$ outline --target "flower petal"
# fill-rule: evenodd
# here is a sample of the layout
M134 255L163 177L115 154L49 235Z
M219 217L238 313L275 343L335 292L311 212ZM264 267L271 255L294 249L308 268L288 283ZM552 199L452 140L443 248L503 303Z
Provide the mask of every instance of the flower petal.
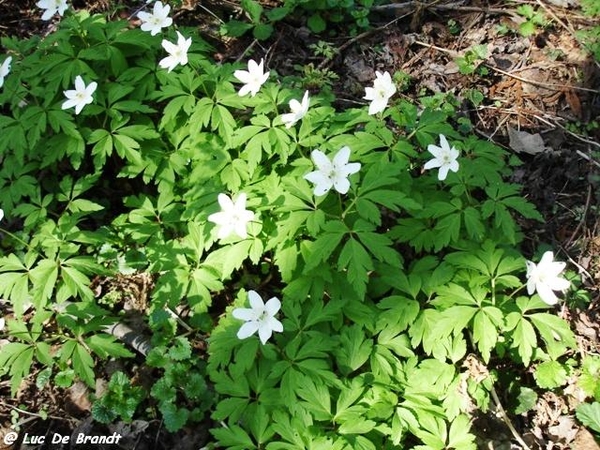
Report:
M281 303L279 299L277 297L273 297L267 301L265 305L265 310L269 316L274 316L279 311L281 307Z
M336 178L333 183L335 190L341 194L345 194L349 191L350 185L350 183L348 179L344 177L336 177Z
M258 329L259 331L259 326L258 322L252 321L251 322L247 322L243 324L240 328L237 333L237 337L240 339L245 339L253 335Z
M547 283L548 287L554 291L564 291L570 288L570 282L567 280L563 278L554 278L547 281Z
M247 321L256 321L258 318L254 310L250 308L237 308L232 311L232 316L237 319Z
M425 170L429 170L435 168L437 168L442 166L442 162L438 159L431 159L425 163L424 168Z
M332 170L332 164L325 154L319 150L313 150L311 153L311 157L314 163L320 171L327 171L327 172Z
M253 290L249 290L247 294L248 294L248 299L252 308L252 309L257 310L263 311L265 307L264 303L261 297L257 292Z
M445 136L446 135L440 134L440 140L441 148L445 150L450 150L450 146Z
M231 198L228 195L221 193L218 196L218 202L221 207L223 211L229 211L234 209L234 204Z
M430 144L429 146L428 144L427 151L430 153L436 158L441 158L442 155L444 150L442 148L432 144Z
M272 330L278 332L282 332L283 330L283 326L281 322L275 318L273 317L272 317L268 320L268 324Z
M446 179L448 173L449 167L448 165L441 165L438 174L438 180L442 181Z
M352 174L359 172L361 165L360 163L349 163L344 166L340 171L340 173L344 175L346 177Z
M263 326L258 326L258 331L259 337L263 345L265 345L272 335L272 330L269 326L265 326L263 323Z
M338 151L334 157L332 162L333 162L334 167L339 168L343 166L348 163L350 155L351 150L348 146L344 146Z
M549 305L553 305L557 304L558 300L557 296L554 293L548 286L542 283L538 283L536 286L537 292L542 300Z

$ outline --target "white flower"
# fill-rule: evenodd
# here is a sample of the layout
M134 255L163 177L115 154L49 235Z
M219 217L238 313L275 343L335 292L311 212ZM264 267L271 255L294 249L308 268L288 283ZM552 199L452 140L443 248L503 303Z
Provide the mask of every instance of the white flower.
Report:
M553 291L563 291L569 288L571 282L559 276L566 266L566 262L553 262L553 251L546 251L543 255L540 261L537 265L530 261L526 261L527 273L527 291L530 296L536 291L544 302L550 305L554 305L559 301Z
M439 168L438 179L442 181L445 180L449 170L455 172L457 172L459 168L459 164L457 160L460 152L452 146L451 148L445 136L440 134L440 139L441 147L431 144L426 149L435 157L424 165L424 169L427 170L434 168Z
M376 71L376 78L373 84L373 87L365 87L365 95L364 99L372 101L371 102L368 113L372 115L383 111L386 107L390 98L396 93L396 87L392 81L390 74L387 71L383 73Z
M166 40L162 40L162 46L169 54L169 56L162 59L159 63L160 67L168 69L168 72L172 71L178 64L185 65L188 61L187 52L192 42L192 38L185 39L185 37L177 30L178 39L176 44L170 42Z
M12 59L12 57L8 56L0 66L0 87L2 87L4 83L4 78L9 74L11 67L10 67Z
M283 332L283 326L281 322L274 317L282 306L278 298L274 297L264 303L260 295L256 292L251 290L247 292L251 308L237 308L233 310L232 314L234 318L246 321L240 328L237 334L238 339L246 339L258 331L259 337L263 345L269 340L273 332Z
M138 18L142 21L141 30L146 31L150 31L150 34L153 36L159 33L163 27L169 27L173 22L172 18L168 17L170 10L170 5L163 5L161 1L157 1L154 5L153 9L153 13L144 12L144 11L138 13Z
M78 75L75 79L75 90L70 90L64 91L64 94L67 99L62 105L61 109L68 109L75 106L75 115L79 114L85 105L92 103L93 99L92 95L95 91L97 87L97 82L92 82L86 87L82 77Z
M247 236L247 224L254 219L254 212L245 209L246 201L247 197L245 193L240 193L234 203L232 199L225 194L218 194L218 201L221 207L221 212L211 214L208 218L208 220L220 226L217 237L221 239L228 237L234 231L240 238L245 239Z
M345 146L336 153L331 162L324 153L319 150L314 150L311 154L312 159L318 170L311 172L304 176L305 179L315 184L314 193L317 196L325 195L333 186L340 194L346 194L351 186L347 176L360 171L361 163L348 163L350 155L350 148Z
M0 222L4 217L4 213L3 209L0 209Z
M66 9L68 9L68 5L66 0L40 0L35 4L40 8L45 10L42 16L42 20L47 21L51 19L53 15L57 13L61 16L63 15Z
M252 97L256 95L262 85L266 82L269 77L269 72L264 73L264 62L262 58L259 65L253 60L248 60L248 70L237 70L234 72L234 76L245 85L238 92L239 96L244 96L250 92Z
M286 126L286 128L290 128L303 118L306 114L308 110L309 106L309 93L307 90L304 95L301 103L294 99L290 101L289 105L292 112L291 113L283 114L281 117L282 121Z

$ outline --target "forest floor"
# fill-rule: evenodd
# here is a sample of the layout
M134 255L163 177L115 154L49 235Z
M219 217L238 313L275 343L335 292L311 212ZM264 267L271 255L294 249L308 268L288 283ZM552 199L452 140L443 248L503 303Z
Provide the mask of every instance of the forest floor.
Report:
M199 33L215 47L215 62L265 57L266 67L283 75L295 74L313 77L316 83L328 81L340 107L364 103L364 87L372 82L375 70L403 73L404 84L397 95L413 102L439 92L440 103L457 97L462 116L470 119L476 134L512 151L525 163L513 173L514 181L525 186L524 193L545 217L546 223L521 222L525 235L524 251L531 255L541 242L553 246L558 260L567 261L571 269L578 271L593 301L579 308L562 307L559 311L577 334L580 354L600 352L600 65L583 47L577 32L594 27L594 19L583 14L577 0L514 2L495 0L488 2L405 2L373 8L369 28L352 33L337 25L316 36L301 19L287 18L276 24L272 38L258 42L251 37L223 38L219 33L220 22L243 17L238 0L185 0L172 12L176 24L198 27ZM34 385L17 399L0 398L0 427L10 426L12 416L29 417L21 425L25 431L44 433L50 431L66 435L100 430L90 417L88 391L74 389L39 394ZM542 396L532 412L511 418L515 430L532 449L600 449L589 433L572 419L573 402L577 396L574 382L564 387L562 395ZM170 434L158 422L137 421L132 424L120 424L103 429L109 434L117 430L126 437L123 449L199 449L209 441L208 424ZM56 24L42 21L34 0L0 0L0 35L25 37L50 33ZM483 449L520 449L512 431L497 417L490 413L474 421ZM118 0L72 1L74 9L83 8L130 20L132 26L138 25L134 15L144 2ZM524 35L528 20L517 12L517 5L530 4L544 19L534 24L531 35ZM471 57L472 74L462 74L457 57ZM487 50L481 59L468 50L478 46ZM276 7L280 0L263 0L265 8ZM47 418L35 413L45 408ZM511 401L498 392L501 401ZM9 390L0 383L2 394ZM23 445L24 449L43 448ZM69 448L56 445L47 448Z

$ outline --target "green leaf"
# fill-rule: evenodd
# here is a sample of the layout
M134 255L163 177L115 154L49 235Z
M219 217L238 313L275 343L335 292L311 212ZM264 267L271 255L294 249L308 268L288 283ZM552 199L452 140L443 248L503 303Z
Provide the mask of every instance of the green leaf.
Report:
M528 412L534 408L538 398L537 393L533 389L526 387L521 386L519 394L517 397L518 404L515 410L515 414L522 414Z
M219 444L226 447L231 450L252 450L257 448L248 434L239 426L235 424L226 425L224 423L222 428L214 428L210 430L213 435L217 440Z
M71 201L68 206L68 210L74 213L83 212L90 212L99 211L105 208L103 206L91 201L84 199L76 199Z
M543 389L553 389L565 384L567 380L567 372L563 366L557 361L547 361L538 365L534 373L534 377L538 386Z
M341 347L336 353L338 363L341 369L346 375L360 368L368 359L372 351L373 343L371 339L366 338L365 334L361 326L357 325L343 328L340 338Z
M189 410L185 408L178 408L174 404L170 403L162 403L159 408L162 414L165 426L166 429L171 432L175 432L181 429L187 422L189 418Z
M328 387L322 383L315 384L309 377L305 376L301 378L296 392L299 397L304 400L301 405L311 412L316 420L332 420L331 407L331 396Z
M517 312L512 312L506 317L507 329L512 331L511 335L512 339L512 348L516 347L524 365L528 366L533 354L533 349L537 347L537 339L534 328L529 321L528 321Z
M365 248L356 239L352 238L345 243L338 260L338 270L343 270L347 268L348 280L358 295L362 298L366 291L366 287L369 277L367 273L373 269L373 263L371 258Z
M7 344L3 345L0 357L0 368L3 369L3 373L6 369L11 376L11 395L15 396L23 379L24 378L29 375L34 353L34 349L31 345L20 343L12 342Z
M355 414L353 415L347 415L344 420L338 428L338 432L341 434L364 434L369 432L378 424L374 421L365 419L365 417L361 414ZM352 447L355 448L362 448L360 447ZM376 447L372 447L373 449Z
M576 410L576 416L579 421L596 432L600 433L600 402L595 402L590 404L586 403L579 405Z
M84 346L80 344L76 344L72 356L72 360L73 368L78 376L90 387L95 387L95 378L93 370L94 366L94 361Z
M495 346L498 339L498 329L501 325L503 321L503 312L494 306L488 306L481 309L475 316L473 322L473 341L478 344L478 348L481 353L484 362L488 363L491 355L491 351Z
M253 0L241 0L241 5L244 11L246 11L250 17L251 21L256 24L260 22L260 19L263 12L263 7L257 1Z
M324 19L322 18L320 14L316 13L315 13L308 18L307 24L310 30L315 33L319 33L323 32L326 28L326 23Z
M448 440L446 448L460 450L476 450L475 437L474 435L470 433L470 419L465 415L460 415L452 421L448 435Z
M191 346L189 340L180 336L175 339L175 344L169 349L168 354L169 357L176 361L182 361L191 358Z
M329 221L323 226L324 231L315 241L312 247L313 249L309 259L306 262L304 273L306 273L317 266L322 262L328 259L336 248L348 230L343 222L339 221Z
M261 40L265 40L272 36L274 32L274 28L271 24L267 24L261 23L263 24L257 24L254 29L253 31L253 35L256 39Z
M284 19L289 13L289 8L284 6L285 7L278 7L271 9L267 11L266 15L269 20L274 22L277 21Z
M85 339L86 343L95 354L104 359L110 356L113 357L132 357L135 355L128 350L121 344L117 342L114 336L106 334L95 334Z
M439 220L436 225L434 230L435 242L435 250L438 251L452 243L454 243L458 241L460 235L461 223L461 215L459 214L451 213Z
M533 35L536 31L536 27L533 21L527 20L519 25L519 31L522 36L527 37Z
M104 424L108 424L114 421L117 417L116 413L111 405L101 401L97 401L92 404L91 412L93 418L99 422Z
M58 387L67 388L71 386L74 380L75 376L75 371L71 369L67 369L62 371L58 372L54 378L54 381Z
M597 401L600 401L600 391L600 357L588 355L583 360L581 373L578 380L577 385L589 396L595 396Z
M249 404L250 400L246 398L233 397L229 397L222 400L218 403L211 417L216 420L224 420L228 418L233 421L237 421L239 419L239 415L246 409Z
M50 298L54 290L58 276L58 265L55 260L45 259L39 262L30 272L30 276L33 282L35 291L34 298L34 303L37 308L42 308Z
M549 355L555 359L564 354L567 350L576 348L576 339L567 322L561 318L555 315L547 313L535 313L527 316L535 327L546 344Z
M406 330L415 320L419 314L420 308L418 302L401 296L390 296L382 300L378 303L377 307L383 310L377 323L377 329L383 331L388 330L396 334Z

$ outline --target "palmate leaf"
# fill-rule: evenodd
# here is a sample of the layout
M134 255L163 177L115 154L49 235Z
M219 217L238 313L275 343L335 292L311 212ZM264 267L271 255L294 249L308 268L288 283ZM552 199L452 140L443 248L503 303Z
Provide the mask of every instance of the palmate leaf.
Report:
M15 396L23 379L29 375L34 353L34 346L16 342L10 342L10 343L3 345L0 357L0 373L8 372L11 377L11 395Z
M360 368L368 359L371 353L373 345L372 340L367 338L361 326L357 325L343 328L340 337L341 346L336 353L338 363L343 373L348 374Z
M378 260L399 268L402 266L402 260L397 251L392 248L392 241L387 236L375 232L375 228L372 224L362 220L358 220L354 225L353 230L366 249Z
M344 223L340 221L328 221L323 227L323 233L316 239L311 247L313 250L306 262L304 273L306 273L315 268L322 262L326 260L330 257L341 241L345 234L349 231Z
M24 264L16 255L12 254L5 257L0 258L0 295L5 298L10 298L16 315L20 316L25 313L26 304L29 298L30 292L30 284L28 272L31 267L34 263L36 257L30 252L26 257Z
M503 319L503 315L501 310L492 306L487 306L478 311L473 320L473 340L477 345L483 359L486 363L490 361L491 351L495 346L498 339L498 330L502 323Z
M42 309L50 298L55 288L58 275L58 266L56 260L46 259L42 259L30 272L30 276L33 283L34 289L33 303L38 309Z
M222 400L217 404L215 409L211 416L214 420L218 420L222 421L228 418L233 422L238 422L240 415L249 405L250 399L246 398L233 397L229 397Z
M383 310L377 323L377 329L381 331L388 331L397 334L406 330L414 321L417 317L420 309L418 302L401 296L391 296L382 300L378 303L377 307Z
M547 313L537 313L533 314L528 314L527 316L539 333L546 345L546 349L552 358L557 358L565 353L569 349L576 348L576 339L567 322L559 317L555 315Z
M106 334L95 334L85 339L86 343L95 354L104 359L110 356L113 357L132 357L135 355L128 350L121 344L117 342L114 336Z
M88 386L93 387L95 386L95 377L93 369L94 367L94 361L86 348L80 344L76 344L72 356L72 361L73 367L76 373Z
M448 435L447 444L446 449L467 450L475 450L477 447L475 443L475 436L470 433L470 420L468 416L464 415L460 415L452 421Z
M315 384L310 377L304 376L299 381L296 393L304 401L300 404L312 414L315 420L332 420L331 401L331 395L327 386L321 383Z
M511 342L511 346L517 349L518 353L522 360L524 365L528 366L532 357L534 348L537 348L537 339L535 331L532 325L527 319L517 312L513 312L506 316L506 326L508 331L510 331Z
M366 292L366 288L369 277L367 273L373 269L373 261L364 247L356 240L352 238L345 243L338 260L338 270L347 269L348 279L358 296L363 297Z

